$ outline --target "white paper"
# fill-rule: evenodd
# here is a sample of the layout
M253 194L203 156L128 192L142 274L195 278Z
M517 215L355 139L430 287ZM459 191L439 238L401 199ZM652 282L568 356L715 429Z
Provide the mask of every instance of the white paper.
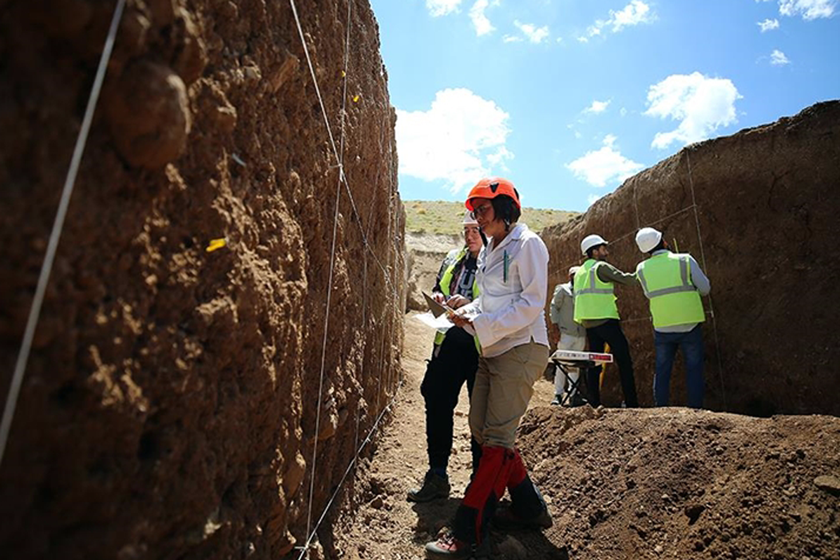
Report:
M453 326L445 314L435 318L431 312L425 312L425 313L414 315L414 318L420 321L424 324L441 332L445 332Z

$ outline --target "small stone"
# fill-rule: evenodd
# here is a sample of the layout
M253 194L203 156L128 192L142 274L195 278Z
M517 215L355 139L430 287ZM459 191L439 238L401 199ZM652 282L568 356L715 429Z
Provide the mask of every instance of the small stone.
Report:
M657 545L654 547L654 551L656 554L660 554L662 553L664 549L662 546L663 545Z
M249 82L249 85L253 85L257 83L261 80L262 76L259 68L254 66L248 66L244 68L244 73L246 81Z
M158 170L178 158L185 149L192 122L186 89L183 80L170 68L148 61L141 61L126 68L120 77L109 84L104 95L104 109L115 146L122 157L132 166Z
M825 475L814 478L815 485L822 490L836 496L840 495L840 478L830 475Z
M369 506L373 508L379 510L377 509L382 509L384 505L384 501L382 497L383 496L377 496L370 502Z

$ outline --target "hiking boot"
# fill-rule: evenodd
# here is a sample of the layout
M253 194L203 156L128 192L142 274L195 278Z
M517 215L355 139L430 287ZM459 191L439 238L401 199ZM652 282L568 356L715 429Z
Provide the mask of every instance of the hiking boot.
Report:
M558 406L562 404L563 399L562 395L555 395L554 399L550 402L550 405L554 406Z
M586 403L585 399L578 393L574 393L568 403L568 407L577 407L582 406Z
M426 558L432 560L465 559L481 559L489 557L489 540L485 539L481 545L472 544L457 539L451 531L447 531L436 541L428 543L425 548Z
M420 503L428 502L440 498L448 498L450 491L450 485L447 477L436 474L432 471L428 471L425 476L423 486L419 489L413 489L409 491L407 497L408 501Z
M510 531L530 529L535 529L539 530L552 528L553 521L546 507L541 513L534 517L529 519L524 519L518 516L509 508L498 508L491 523L498 529L504 531Z

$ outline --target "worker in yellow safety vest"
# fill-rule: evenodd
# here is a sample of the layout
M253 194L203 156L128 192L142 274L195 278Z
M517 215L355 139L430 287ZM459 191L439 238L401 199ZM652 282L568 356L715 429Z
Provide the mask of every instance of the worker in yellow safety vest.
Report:
M654 328L656 357L653 389L655 406L665 406L669 404L671 372L677 349L682 349L685 364L688 405L693 408L702 408L704 395L704 348L701 323L706 319L701 297L710 293L710 282L694 258L688 254L672 253L661 231L646 226L637 232L636 242L640 251L650 256L637 265L636 274L649 303Z
M627 340L621 328L614 290L615 283L630 285L636 285L636 274L623 272L605 261L609 254L607 241L600 236L593 234L584 238L581 243L581 250L586 259L574 275L574 320L585 327L590 352L603 352L605 343L609 344L618 366L625 407L638 407L638 402L632 361ZM589 404L595 407L601 405L599 383L602 366L588 369L586 380Z
M425 502L449 496L450 488L447 473L448 460L452 449L454 425L454 412L463 384L467 383L468 395L472 394L478 362L478 351L476 339L462 328L452 326L444 332L437 332L432 353L421 386L421 393L425 400L427 448L429 464L422 487L408 491L408 501ZM464 247L450 251L440 266L432 296L440 303L446 302L450 307L460 307L472 301L478 294L476 279L478 253L484 244L477 220L467 211L463 221ZM480 445L472 438L473 471L477 468L480 455Z

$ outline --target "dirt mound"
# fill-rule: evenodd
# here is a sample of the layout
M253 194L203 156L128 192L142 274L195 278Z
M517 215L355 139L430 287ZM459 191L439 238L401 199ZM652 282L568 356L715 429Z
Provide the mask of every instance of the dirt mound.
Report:
M840 348L836 344L834 302L840 299L840 285L834 279L840 259L840 247L831 241L837 233L836 216L840 203L840 101L819 103L777 123L694 145L627 180L616 192L595 203L585 215L564 227L547 230L542 235L551 252L551 285L565 281L565 270L580 262L579 243L586 234L599 233L611 242L610 261L625 270L632 270L643 257L634 243L637 228L650 225L662 229L671 245L696 257L712 281L712 298L705 300L708 317L705 325L707 406L714 409L761 415L780 413L812 413L840 415L840 403L836 389L840 383ZM639 288L617 289L624 330L631 343L641 404L651 405L654 353L647 301ZM618 376L610 374L605 380L604 402L613 405L620 403ZM675 372L672 402L685 403L684 377L680 364Z
M577 559L648 558L695 558L840 559L840 419L821 416L757 418L676 408L645 410L592 409L585 407L571 410L537 408L528 413L522 423L517 444L532 469L532 477L545 494L554 517L554 526L544 537Z
M334 261L331 252L339 170L289 2L128 1L71 203L0 474L0 550L14 558L279 558L304 538L343 475L357 446L397 388L401 336L404 216L397 192L394 126L375 22L367 1L345 4L297 0L296 4L336 145L341 147L349 188L341 188ZM0 225L0 386L5 396L68 164L112 13L113 2L9 0L0 14L0 122L0 176L4 219ZM327 333L325 329L331 264L334 268ZM225 247L207 253L209 240L226 238ZM345 98L345 40L350 37ZM318 402L323 410L316 434Z

